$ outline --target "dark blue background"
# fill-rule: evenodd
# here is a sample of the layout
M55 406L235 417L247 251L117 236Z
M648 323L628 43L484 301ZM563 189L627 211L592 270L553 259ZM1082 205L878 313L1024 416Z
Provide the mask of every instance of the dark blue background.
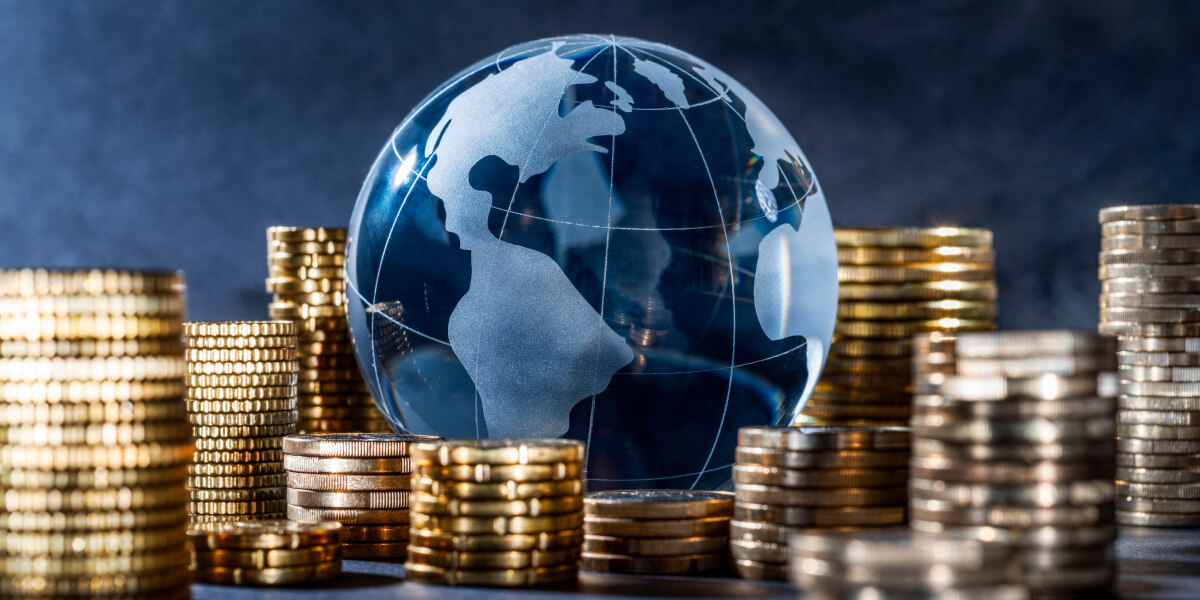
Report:
M823 186L838 225L956 224L992 227L999 252L1002 326L1094 328L1097 312L1097 208L1115 203L1196 202L1200 185L1200 2L733 2L610 0L591 2L228 2L52 2L0 0L0 263L6 265L104 265L177 267L187 270L193 319L265 318L265 226L276 224L344 226L367 168L390 131L419 99L459 69L508 45L533 38L580 31L629 35L670 43L715 63L750 87L781 117L804 148Z

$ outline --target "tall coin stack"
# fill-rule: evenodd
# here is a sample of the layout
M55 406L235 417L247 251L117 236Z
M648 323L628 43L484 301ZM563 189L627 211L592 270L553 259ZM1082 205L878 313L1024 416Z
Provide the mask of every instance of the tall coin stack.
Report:
M342 569L342 551L339 524L330 522L302 523L284 520L223 523L214 524L208 531L189 530L193 576L196 583L265 586L290 585L327 579L339 575Z
M733 474L735 499L734 518L731 524L731 547L735 569L743 578L787 580L788 540L792 533L822 527L859 528L900 525L905 521L906 485L911 433L905 427L805 427L744 427L739 430Z
M185 364L182 337L185 308L183 279L179 273L117 270L25 270L0 270L0 488L3 492L0 514L0 598L118 596L168 598L189 598L186 543L187 503L187 467L194 453L183 400Z
M413 450L415 473L411 539L405 569L407 578L415 582L454 585L521 587L575 581L579 568L584 483L581 478L584 449L582 442L560 439L479 439L417 444Z
M191 525L194 529L221 522L285 518L285 477L282 469L281 437L295 431L297 366L295 324L285 321L236 321L232 322L193 322L185 324L188 366L187 408L198 450L189 476Z
M347 232L346 228L317 228L271 227L267 230L269 276L266 283L267 291L275 295L269 309L271 318L296 322L300 365L298 406L299 418L297 430L302 433L329 432L388 432L393 431L376 407L358 368L347 323L344 266Z
M728 571L731 564L729 549L729 526L733 513L733 495L726 492L710 492L691 490L624 490L591 493L585 498L582 570L611 573L648 574L698 574Z
M341 534L344 558L405 558L409 531L412 478L411 450L414 443L438 440L437 436L373 433L345 433L341 434L298 434L284 437L284 466L287 471L287 512L289 518L298 521L334 521L342 523Z
M1065 331L960 333L954 347L956 375L947 376L937 392L942 401L912 418L913 450L910 478L910 525L919 532L936 533L959 529L998 528L1009 530L1017 547L1023 582L1036 595L1056 596L1106 588L1113 579L1114 498L1113 473L1116 380L1110 371L1116 366L1111 344L1096 334Z
M913 389L912 336L920 332L994 330L996 311L996 292L991 231L982 229L941 227L922 229L913 228L835 229L839 258L839 305L834 340L820 381L804 409L799 422L809 424L877 425L906 425L910 415Z
M1200 316L1200 205L1115 206L1100 211L1101 232L1100 275L1102 283L1100 334L1117 336L1121 395L1118 399L1117 510L1117 522L1124 525L1160 527L1200 527Z

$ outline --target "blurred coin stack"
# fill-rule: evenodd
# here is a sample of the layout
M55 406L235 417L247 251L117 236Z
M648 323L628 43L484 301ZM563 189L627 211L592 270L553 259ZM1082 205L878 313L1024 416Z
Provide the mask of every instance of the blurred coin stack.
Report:
M268 586L290 585L327 579L339 575L342 569L342 551L339 524L330 522L301 523L285 520L219 523L207 531L189 530L189 540L192 552L192 572L195 583L227 585Z
M195 528L218 522L285 518L285 477L282 464L281 437L295 431L297 367L295 325L286 321L237 321L233 322L192 322L185 325L188 364L187 387L187 409L197 447L195 463L189 467L190 525Z
M697 574L728 571L731 564L729 549L729 526L733 513L733 495L726 492L710 492L690 490L624 490L591 493L585 498L582 570L610 573L649 574Z
M906 425L911 409L913 387L912 336L921 332L987 330L995 329L996 299L992 234L989 230L944 227L923 229L903 228L836 229L839 258L839 307L834 339L821 379L798 421L805 424L877 425Z
M405 569L408 580L435 584L522 587L575 581L579 569L584 483L582 479L583 443L569 439L489 439L485 440L459 440L416 444L413 450L415 473L411 539Z
M0 512L0 598L116 596L170 598L189 598L186 543L187 503L187 466L194 452L183 399L185 364L182 336L185 308L183 279L179 273L114 270L25 270L0 270L0 489L4 506Z
M999 528L1009 530L1019 550L1017 557L1024 582L1036 596L1069 594L1104 588L1111 583L1115 569L1112 543L1114 535L1113 473L1116 380L1111 372L1116 362L1110 341L1092 333L1063 331L959 333L954 348L956 375L947 376L937 391L941 404L927 406L912 418L913 446L910 479L910 525L919 532L936 533L959 529Z
M384 433L331 433L327 434L296 434L284 438L284 466L287 471L287 518L298 521L336 521L343 525L341 532L344 558L405 558L409 531L412 478L411 450L415 443L439 440L436 436Z
M269 276L266 283L267 291L275 295L269 309L271 318L296 322L300 365L298 406L299 418L297 430L302 433L329 432L388 432L392 430L374 404L357 364L347 323L344 266L347 232L346 228L317 228L271 227L267 230Z
M1200 205L1115 206L1101 210L1102 244L1099 275L1102 283L1100 334L1117 336L1120 385L1117 419L1117 522L1127 526L1200 527L1200 287Z
M1013 546L1005 539L983 539L966 535L931 535L902 530L882 530L872 532L840 533L808 532L792 536L789 547L791 580L804 590L804 598L813 600L859 598L915 598L1021 600L1028 598L1028 592L1019 582L1019 573L1012 568Z
M789 535L813 528L866 528L903 524L905 516L907 470L910 448L910 431L903 427L876 427L805 426L801 427L746 427L739 429L733 477L735 498L734 519L731 524L731 550L736 571L744 578L786 580Z

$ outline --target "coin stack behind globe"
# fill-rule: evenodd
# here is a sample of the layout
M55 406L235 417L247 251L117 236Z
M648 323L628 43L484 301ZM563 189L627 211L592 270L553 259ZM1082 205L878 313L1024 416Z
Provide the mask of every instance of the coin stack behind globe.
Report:
M283 518L285 514L285 486L280 438L295 431L297 370L295 324L287 321L235 321L231 322L192 322L186 324L188 371L188 416L198 448L195 463L190 466L190 525L195 528L218 522Z
M799 422L809 424L874 425L905 425L911 412L912 390L912 335L925 331L994 330L996 293L991 232L987 230L943 227L923 229L910 228L836 229L839 257L839 307L834 339L820 382L804 409Z
M405 569L407 578L415 582L455 585L521 587L575 581L579 569L584 483L581 477L585 446L579 441L561 439L478 439L416 444L413 451L415 474L411 537Z
M1100 211L1101 232L1100 275L1102 282L1100 333L1117 336L1121 394L1118 400L1117 523L1137 526L1200 527L1200 399L1200 259L1200 205L1117 206Z
M185 364L182 337L185 308L183 279L179 273L114 270L24 270L0 270L0 488L3 492L0 527L0 598L103 596L181 598L189 597L185 527L187 522L187 466L194 452L183 401Z
M726 492L710 492L691 490L623 490L591 493L585 498L582 570L611 573L648 574L696 574L728 571L731 564L729 549L729 526L733 513L733 495Z
M789 544L791 580L804 590L804 598L816 600L854 598L917 598L1023 600L1029 597L1028 590L1019 584L1021 574L1013 568L1013 547L1007 539L982 539L972 535L923 534L901 529L847 533L841 532L821 533L812 531L793 535Z
M189 541L192 552L191 570L196 583L263 586L290 585L327 579L339 575L342 569L341 525L333 522L300 523L286 520L217 523L206 531L196 530L189 531Z
M900 525L905 519L907 468L910 449L910 431L900 427L863 427L809 426L801 427L746 427L739 429L733 477L735 498L734 519L731 524L731 550L736 571L744 578L787 580L788 537L793 533L814 528L861 528Z
M1116 362L1110 341L1090 332L1028 331L992 333L961 333L955 341L956 375L947 376L937 391L943 402L912 417L913 449L910 478L910 524L916 530L931 533L967 528L1005 528L1013 535L1025 584L1037 595L1060 595L1100 589L1110 585L1115 570L1112 543L1114 535L1113 474L1116 380L1111 372Z
M284 439L284 466L287 471L288 518L299 521L336 521L342 523L342 537L345 558L405 558L409 530L412 477L411 449L414 443L438 440L436 436L383 433L292 434Z
M302 433L327 432L390 432L391 428L376 407L359 371L347 324L344 261L346 245L346 228L316 228L272 227L267 229L269 277L266 283L267 290L275 296L268 309L272 318L296 322L300 365L298 408L299 416L298 431Z

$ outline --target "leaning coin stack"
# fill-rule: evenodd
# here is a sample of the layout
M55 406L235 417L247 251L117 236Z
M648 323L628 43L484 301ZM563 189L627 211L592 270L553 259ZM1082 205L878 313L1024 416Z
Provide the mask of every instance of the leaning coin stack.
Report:
M1116 363L1110 341L1092 333L1063 331L1031 331L992 333L962 333L955 339L955 375L947 376L938 389L940 404L930 405L912 419L913 441L910 481L910 525L919 532L938 533L956 529L1007 528L1019 550L1017 558L1023 572L1022 581L1036 595L1062 595L1107 587L1113 579L1114 495L1113 474L1116 380L1112 373Z
M809 424L876 425L905 425L910 415L913 387L912 336L920 332L994 330L996 311L996 296L992 234L989 230L945 227L922 229L908 228L836 229L839 258L839 307L834 339L821 379L798 422Z
M804 590L804 598L814 600L856 598L914 598L1024 600L1029 597L1028 591L1019 583L1019 573L1013 569L1013 547L1007 539L984 539L968 535L931 535L902 530L882 530L873 532L833 533L806 532L792 536L789 546L791 580Z
M408 580L436 584L520 587L575 581L579 569L584 483L581 478L584 449L582 442L560 439L479 439L416 444L413 450L415 473L411 539L405 569Z
M736 571L744 578L787 580L788 538L793 533L814 528L861 528L900 525L905 519L907 469L910 447L910 431L900 427L861 427L807 426L803 427L744 427L739 430L733 474L735 499L731 536L731 550Z
M1127 526L1200 527L1200 311L1200 205L1117 206L1099 211L1103 237L1100 258L1100 278L1102 282L1100 334L1118 336L1120 387L1117 420L1117 522Z
M236 321L232 322L192 322L186 324L188 375L187 410L198 449L194 465L189 466L190 523L193 528L218 522L284 518L285 486L280 438L295 431L297 370L295 324L285 321Z
M646 574L698 574L728 571L731 561L729 550L729 527L733 512L733 495L726 492L710 492L690 490L624 490L591 493L585 498L582 570L611 573Z
M191 530L189 534L192 557L191 569L195 583L262 586L291 585L327 579L339 575L342 570L341 526L337 523L327 522L300 523L286 520L217 523L209 531Z
M0 598L101 596L181 598L189 597L186 544L187 502L187 466L194 454L184 403L184 283L180 273L115 270L0 270L0 492Z
M296 434L283 438L284 467L287 471L287 518L299 521L336 521L342 524L343 555L347 558L405 558L409 530L412 477L411 449L415 443L440 440L435 436L383 433L331 433L327 434Z
M297 430L302 433L325 432L388 432L392 430L374 404L357 365L347 323L344 266L347 232L346 228L316 228L272 227L267 230L269 276L266 283L267 290L275 296L268 309L272 318L296 322L300 365L298 406L299 418Z

